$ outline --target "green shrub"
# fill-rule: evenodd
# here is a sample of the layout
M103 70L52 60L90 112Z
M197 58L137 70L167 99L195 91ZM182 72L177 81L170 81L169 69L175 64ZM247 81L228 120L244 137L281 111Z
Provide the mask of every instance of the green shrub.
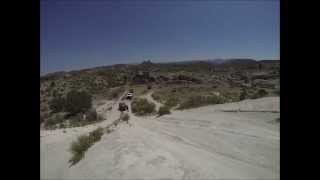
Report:
M145 99L135 98L132 102L131 106L132 110L132 112L136 115L147 115L151 114L155 112L155 104L151 102L147 101L147 99Z
M83 115L80 113L76 114L73 115L67 114L65 118L70 120L73 121L82 121L83 119Z
M71 164L71 166L75 164L81 160L84 156L85 152L96 142L100 140L103 134L103 128L100 127L95 130L89 133L89 135L82 135L78 137L77 141L73 141L71 144L70 151L72 154L73 155L69 161Z
M104 132L103 128L100 127L95 130L89 133L90 140L90 144L92 144L100 140L103 134L103 130Z
M226 98L229 102L234 102L239 101L241 95L242 94L236 91L233 91L229 89L225 89L227 90L223 90L221 93L222 96Z
M161 106L158 111L158 115L161 116L166 114L170 114L171 112L170 111L170 107L166 106Z
M170 96L167 100L166 99L165 106L169 107L173 107L177 105L179 101L179 99L178 98L174 96Z
M86 120L90 122L97 121L98 119L98 115L96 111L97 110L92 109L90 110L86 113Z
M128 114L124 114L121 118L122 121L129 121L130 117Z
M77 141L72 142L70 150L73 155L69 161L70 163L71 161L71 165L73 165L80 161L84 156L85 151L90 147L89 138L89 136L84 135L80 135L82 136L78 137Z
M253 96L252 98L255 99L264 97L268 95L268 92L264 89L259 89Z
M82 126L84 123L84 121L82 121L82 116L79 114L71 116L69 118L69 123L71 127L75 127Z
M151 94L151 95L153 99L159 102L161 102L161 97L158 95L154 93Z
M64 110L66 106L66 102L64 98L60 97L55 97L49 102L49 106L53 113L61 112L64 111Z
M247 89L243 89L240 95L239 100L242 100L247 99L248 95L247 91L245 90Z
M83 126L99 121L103 120L103 118L98 114L97 114L95 110L91 110L87 112L86 113L86 120L83 119L83 115L81 113L71 116L69 116L69 123L71 127L76 127Z
M51 88L55 87L55 82L53 80L50 85Z
M212 104L220 104L226 102L226 99L220 96L215 95L207 96L206 96L195 95L191 96L185 101L181 103L178 109L187 109L199 107Z
M91 99L93 98L87 92L81 91L83 92L73 90L69 92L68 93L66 97L66 111L70 113L71 114L76 114L81 112L85 112L87 110L91 108L92 104Z
M44 122L44 126L46 129L50 129L56 127L56 125L63 122L64 120L64 118L62 114L55 114L49 118Z
M66 127L65 124L61 123L59 126L59 128L65 128Z
M265 97L264 96L268 95L268 93L265 89L261 89L258 91L258 95L261 97Z

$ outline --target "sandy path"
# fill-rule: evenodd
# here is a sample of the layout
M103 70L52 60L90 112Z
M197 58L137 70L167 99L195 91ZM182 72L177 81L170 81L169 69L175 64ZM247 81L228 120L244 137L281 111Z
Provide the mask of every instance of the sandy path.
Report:
M131 115L130 125L122 122L113 133L103 135L102 139L87 151L84 159L70 168L46 164L51 166L51 176L40 176L47 177L69 179L157 179L161 178L170 179L279 179L280 165L280 132L279 123L273 123L275 118L279 117L279 113L261 112L224 112L224 110L237 109L260 111L262 109L266 111L279 111L279 98L272 97L253 100L248 100L237 103L203 107L184 111L175 111L171 114L157 118L146 117L142 118ZM62 160L67 157L57 151L44 154ZM59 147L65 145L69 147L68 143L55 144ZM48 144L54 147L54 142ZM63 137L68 140L68 135Z

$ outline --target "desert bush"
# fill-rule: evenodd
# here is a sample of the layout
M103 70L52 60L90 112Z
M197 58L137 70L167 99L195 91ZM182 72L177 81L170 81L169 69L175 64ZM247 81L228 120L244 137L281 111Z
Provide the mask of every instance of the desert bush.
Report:
M89 133L90 140L90 144L92 144L100 140L103 134L103 130L104 132L103 128L100 127L95 130Z
M69 161L71 164L71 166L75 164L81 160L84 156L85 152L96 142L100 140L103 134L103 128L100 127L95 130L89 133L89 135L82 135L78 137L77 141L73 141L71 144L70 151L72 154L73 155Z
M239 100L243 100L247 98L248 96L248 94L246 90L247 89L243 89L240 95Z
M129 121L130 117L128 114L124 114L121 118L122 121Z
M44 122L44 126L46 129L50 129L56 127L56 125L63 122L64 121L64 117L63 115L58 113L59 114L55 114L49 118Z
M64 98L60 97L55 97L49 102L49 106L53 113L61 112L64 111L64 110L66 106L66 102Z
M159 102L161 102L161 98L158 94L152 93L151 95L153 99L154 99Z
M68 117L69 121L69 125L72 127L76 127L81 126L84 124L84 121L82 121L82 117L81 114L77 114L77 115L70 116Z
M181 103L178 109L187 109L199 107L212 104L220 104L226 102L226 99L221 96L214 95L206 96L195 95L191 96L185 101Z
M86 120L90 122L95 121L99 120L98 119L98 115L95 109L92 109L87 112L86 113Z
M147 101L147 99L145 99L135 98L132 102L131 106L132 110L132 112L136 115L146 115L151 114L155 112L155 104L151 102Z
M55 82L53 80L50 84L51 89L52 88L55 87Z
M96 112L94 109L92 109L86 112L86 119L83 119L83 114L81 113L77 113L79 114L73 115L68 117L69 121L69 125L72 127L76 127L83 126L97 122L103 120L103 117L97 113Z
M65 124L61 123L59 126L59 128L65 128L66 127Z
M265 89L261 89L258 91L258 95L261 97L265 97L264 96L268 95L268 93Z
M166 106L161 106L158 111L158 115L161 116L166 114L170 114L171 112L170 111L170 107Z
M268 92L264 89L259 89L253 96L252 98L255 99L267 96L268 94Z
M66 111L70 113L71 114L76 114L81 112L85 112L87 110L91 108L92 104L91 99L93 98L87 92L83 91L77 91L73 90L69 92L68 93L66 97Z
M69 161L70 163L71 161L71 165L73 165L80 161L84 156L85 151L90 147L90 145L89 136L83 135L82 135L78 137L77 141L72 142L70 150L73 155Z
M228 99L229 102L234 102L239 101L241 93L240 92L228 89L225 90L221 91L220 90L221 95L225 98Z
M166 100L165 105L166 106L169 108L169 107L173 107L177 105L179 101L179 99L178 98L174 96L171 96Z

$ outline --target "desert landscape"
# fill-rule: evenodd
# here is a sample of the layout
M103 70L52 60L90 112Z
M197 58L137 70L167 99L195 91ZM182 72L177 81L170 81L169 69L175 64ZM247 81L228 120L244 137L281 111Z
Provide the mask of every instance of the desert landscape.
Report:
M230 59L218 60L200 60L166 63L154 63L148 60L138 64L119 64L75 71L53 73L40 77L40 105L41 179L280 179L280 60ZM119 103L127 104L127 109L121 110Z

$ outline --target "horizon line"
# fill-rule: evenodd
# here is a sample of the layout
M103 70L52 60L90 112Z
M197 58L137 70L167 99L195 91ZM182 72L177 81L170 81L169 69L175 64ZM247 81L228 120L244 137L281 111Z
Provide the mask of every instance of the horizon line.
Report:
M137 62L127 63L120 63L106 64L96 65L98 66L85 67L76 69L64 70L60 70L49 72L48 72L41 74L41 71L40 73L40 77L46 76L51 74L60 73L66 73L70 72L75 71L87 70L96 68L100 67L104 67L118 65L131 65L140 64L144 62L145 61L149 61L156 64L165 63L185 62L194 61L200 61L219 60L223 60L242 59L248 59L257 61L270 60L279 60L280 62L280 58L274 58L270 59L266 58L261 59L247 58L210 58L206 59L202 59L184 60L173 61L167 60L163 62L158 62L159 60L160 59L156 60L148 59Z

